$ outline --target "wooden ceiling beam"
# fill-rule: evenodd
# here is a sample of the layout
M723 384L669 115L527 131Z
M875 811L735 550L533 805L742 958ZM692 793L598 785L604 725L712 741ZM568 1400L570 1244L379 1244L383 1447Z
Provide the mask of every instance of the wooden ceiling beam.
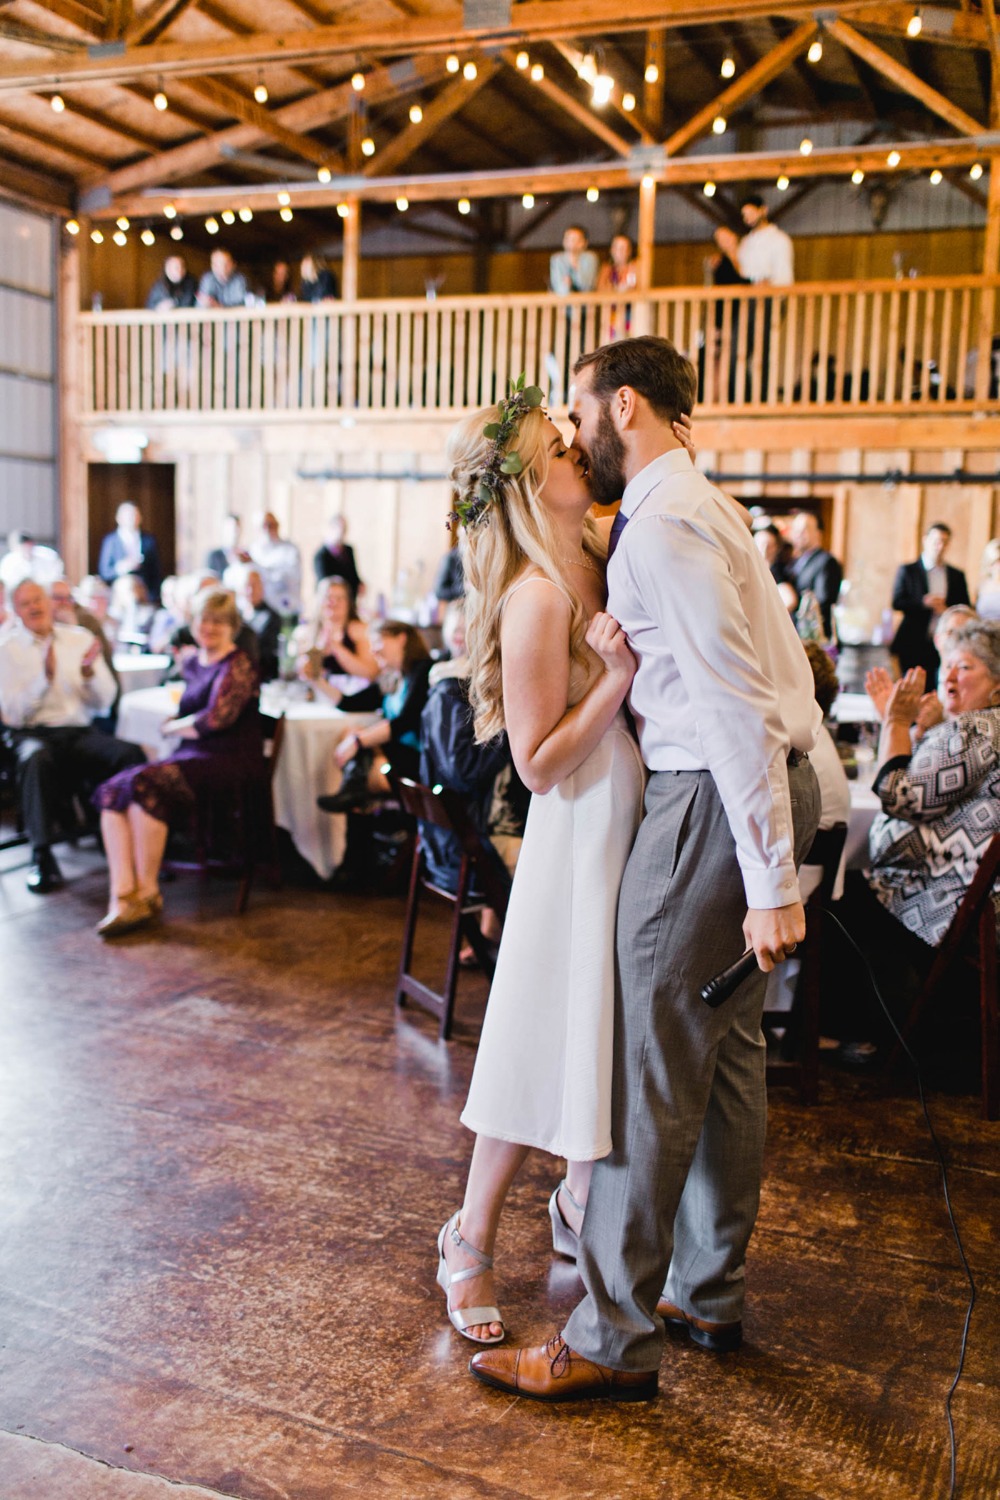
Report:
M607 106L622 122L637 131L645 144L653 144L658 137L654 135L642 117L622 109L620 102L613 95ZM577 73L585 55L579 49L556 39L552 44L554 48ZM510 51L505 56L516 57L516 52Z
M297 156L339 172L344 170L344 159L339 153L324 146L302 133L290 130L277 119L274 113L231 85L218 78L185 79L187 89L252 128L261 135L270 138Z
M628 154L633 144L620 135L603 120L561 86L545 75L539 81L532 81L532 86L558 106L564 112L621 155ZM501 55L506 63L516 71L516 52L512 49L504 49Z
M157 43L108 52L91 49L87 57L69 59L56 55L12 62L0 69L0 93L131 79L152 71L164 77L239 70L271 64L284 65L363 54L374 56L450 50L460 41L466 46L527 41L643 30L655 23L663 26L696 25L768 16L775 0L632 0L624 13L619 0L525 0L511 10L509 22L480 27L466 27L462 8L454 5L389 26L368 22L330 25L276 35L267 33L179 43ZM783 10L799 16L811 13L816 0L785 0Z
M63 155L73 162L84 162L92 167L94 160L94 154L92 149L79 146L66 139L65 134L51 135L25 126L20 122L14 122L0 118L0 140L16 150L19 145L23 146L30 142L36 144L44 149Z
M791 62L805 50L818 33L819 27L815 21L811 20L803 23L782 42L768 52L751 68L670 135L664 143L664 149L669 156L677 155L694 141L709 132L716 116L726 118L747 99L759 93L776 77L785 71Z
M39 0L43 8L56 16L77 26L82 30L95 37L103 35L104 25L104 10L96 0L94 5L87 5L78 0Z
M106 0L104 34L106 39L114 41L122 40L131 24L133 16L133 0Z
M87 43L84 39L54 35L35 26L12 18L0 19L0 36L29 45L70 53L80 52L86 48Z
M158 39L181 14L193 4L197 5L197 0L153 0L142 13L134 18L125 33L124 39L127 46L133 46L143 43L150 43Z
M1000 141L992 135L976 140L971 138L817 149L807 158L794 151L667 157L661 152L637 151L630 159L535 168L517 168L480 172L429 174L368 179L361 176L336 179L328 186L283 184L298 207L326 207L354 194L361 200L388 202L403 194L412 202L445 201L463 196L471 199L575 192L592 185L601 189L638 188L640 178L647 174L666 187L682 184L699 186L709 178L718 184L774 181L781 174L793 179L848 176L856 169L890 178L911 171L958 168L995 158L1000 164ZM137 194L86 207L93 218L112 218L121 213L139 216L157 215L168 202L183 213L198 214L273 198L275 184L250 186L215 187ZM888 167L888 154L894 151L900 157L895 169Z
M846 48L874 68L902 91L917 100L948 123L961 134L974 135L982 132L984 126L921 79L906 66L898 62L876 44L863 36L846 22L835 19L824 22L825 30Z
M156 138L121 122L107 110L103 111L86 106L70 95L65 101L65 116L71 115L86 121L113 135L117 135L147 151L158 151L162 143ZM93 166L93 153L89 152L90 159Z
M500 67L499 60L484 56L477 65L477 77L471 81L460 76L442 89L432 101L422 107L422 119L417 123L411 123L370 160L364 169L364 176L392 173L416 151L450 118L461 110L493 77Z
M981 12L964 9L955 10L943 6L923 5L921 9L922 28L920 42L987 49L989 45L986 23ZM908 0L887 0L886 4L836 4L821 8L848 16L852 24L865 29L901 37L907 37L907 26L914 14L914 5ZM786 7L778 5L776 13L790 14Z
M24 165L5 154L0 163L0 196L28 207L47 213L58 212L69 216L73 209L72 194L72 184L49 176L35 168Z

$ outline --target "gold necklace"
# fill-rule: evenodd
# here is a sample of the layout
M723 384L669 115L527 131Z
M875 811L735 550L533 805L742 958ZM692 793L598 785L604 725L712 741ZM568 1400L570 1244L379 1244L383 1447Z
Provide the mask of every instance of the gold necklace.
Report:
M580 555L572 559L563 559L564 563L569 566L578 566L600 574L602 570L592 555L582 549Z

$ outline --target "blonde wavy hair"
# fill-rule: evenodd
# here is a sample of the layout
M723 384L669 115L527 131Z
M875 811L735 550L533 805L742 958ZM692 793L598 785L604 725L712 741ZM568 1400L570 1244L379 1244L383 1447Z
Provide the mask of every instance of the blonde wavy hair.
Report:
M471 667L470 690L476 740L484 744L506 728L503 701L501 646L502 607L506 593L530 564L561 589L570 607L570 659L583 664L588 612L561 559L558 536L539 497L549 472L549 444L546 437L545 414L538 407L525 414L512 445L522 460L521 473L502 476L502 486L483 519L464 532L461 544L466 590L466 642ZM462 420L451 432L446 448L453 490L458 501L474 498L491 445L482 430L500 416L498 408L490 406ZM604 567L607 547L590 515L584 520L583 549Z

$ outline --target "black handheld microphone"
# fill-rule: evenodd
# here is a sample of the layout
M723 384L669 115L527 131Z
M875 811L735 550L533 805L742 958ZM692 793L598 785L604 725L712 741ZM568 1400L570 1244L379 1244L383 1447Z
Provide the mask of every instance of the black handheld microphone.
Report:
M748 949L741 957L706 983L700 991L700 998L712 1008L718 1008L730 997L735 990L758 966L754 949Z

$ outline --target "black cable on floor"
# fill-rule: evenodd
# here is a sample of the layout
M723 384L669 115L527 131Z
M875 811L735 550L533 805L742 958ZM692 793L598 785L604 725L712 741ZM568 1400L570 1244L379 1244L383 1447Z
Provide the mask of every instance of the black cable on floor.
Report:
M952 1401L963 1372L972 1314L976 1299L976 1285L962 1242L952 1206L945 1156L931 1119L926 1100L922 1075L918 1061L902 1034L879 988L869 960L843 923L829 905L824 905L824 915L832 919L860 958L866 969L878 1002L913 1069L917 1084L921 1108L939 1165L948 1219L970 1290L963 1327L957 1367L945 1400L945 1412L948 1428L950 1452L950 1481L947 1500L954 1500L957 1480L957 1447L952 1409Z

